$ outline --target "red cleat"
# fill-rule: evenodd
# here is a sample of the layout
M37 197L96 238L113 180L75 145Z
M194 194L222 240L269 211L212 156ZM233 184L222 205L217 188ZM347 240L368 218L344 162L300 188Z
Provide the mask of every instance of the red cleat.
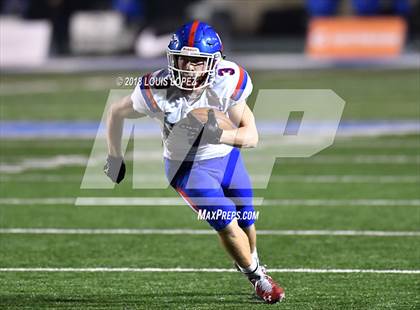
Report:
M254 288L257 295L259 297L267 303L272 304L282 301L285 297L285 292L270 276L266 275L265 276L255 282Z

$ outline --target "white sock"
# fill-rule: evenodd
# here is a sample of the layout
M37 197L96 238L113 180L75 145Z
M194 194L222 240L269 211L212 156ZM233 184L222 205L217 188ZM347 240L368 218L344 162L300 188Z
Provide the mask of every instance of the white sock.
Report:
M244 273L248 278L259 278L264 276L264 274L260 265L259 266L258 257L256 259L253 255L252 257L252 261L251 265L245 268L243 268L239 266L239 268L243 274Z
M256 247L253 252L251 254L252 257L254 261L256 261L259 265L259 259Z
M248 274L254 272L258 267L259 266L258 262L257 262L253 259L252 258L252 262L250 266L244 268L239 266L238 264L240 271L246 274Z

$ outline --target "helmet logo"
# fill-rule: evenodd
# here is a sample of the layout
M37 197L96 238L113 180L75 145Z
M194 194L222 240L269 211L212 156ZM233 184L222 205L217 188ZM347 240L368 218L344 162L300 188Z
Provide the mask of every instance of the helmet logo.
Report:
M195 47L191 47L185 46L181 49L182 54L192 55L196 55L198 54L199 56L200 52L199 49Z
M179 44L179 40L178 36L174 33L172 36L170 44L173 45L177 45Z

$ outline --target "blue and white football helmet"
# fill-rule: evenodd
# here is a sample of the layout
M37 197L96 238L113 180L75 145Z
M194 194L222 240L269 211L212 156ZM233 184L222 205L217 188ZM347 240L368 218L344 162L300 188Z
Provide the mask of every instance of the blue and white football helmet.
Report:
M215 78L217 64L222 58L222 54L223 46L219 36L211 26L203 22L196 20L180 27L173 35L167 49L168 67L173 84L179 88L189 90L199 89L211 85ZM192 71L179 69L177 60L178 56L196 57L203 58L206 64L204 71ZM182 81L182 75L199 76L204 77L198 86L191 87L186 86Z

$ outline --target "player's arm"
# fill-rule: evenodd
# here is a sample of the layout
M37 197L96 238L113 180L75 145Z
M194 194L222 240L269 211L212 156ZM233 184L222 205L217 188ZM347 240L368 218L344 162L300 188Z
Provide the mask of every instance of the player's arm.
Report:
M223 130L220 139L220 143L232 145L240 147L249 148L256 147L258 143L258 132L256 127L254 115L247 105L245 101L243 101L231 107L228 111L229 117L233 123L238 125L238 129L228 130Z
M128 118L132 119L147 116L134 110L132 101L130 96L126 96L119 101L111 105L108 112L107 119L107 132L108 154L115 157L122 157L121 146L121 142L124 120L124 119Z
M107 135L108 155L104 169L105 174L115 183L120 183L123 179L125 175L125 165L122 154L121 147L121 142L123 130L124 119L129 118L139 118L145 116L145 115L134 110L132 101L130 96L126 96L119 101L111 105L108 111L107 118Z

